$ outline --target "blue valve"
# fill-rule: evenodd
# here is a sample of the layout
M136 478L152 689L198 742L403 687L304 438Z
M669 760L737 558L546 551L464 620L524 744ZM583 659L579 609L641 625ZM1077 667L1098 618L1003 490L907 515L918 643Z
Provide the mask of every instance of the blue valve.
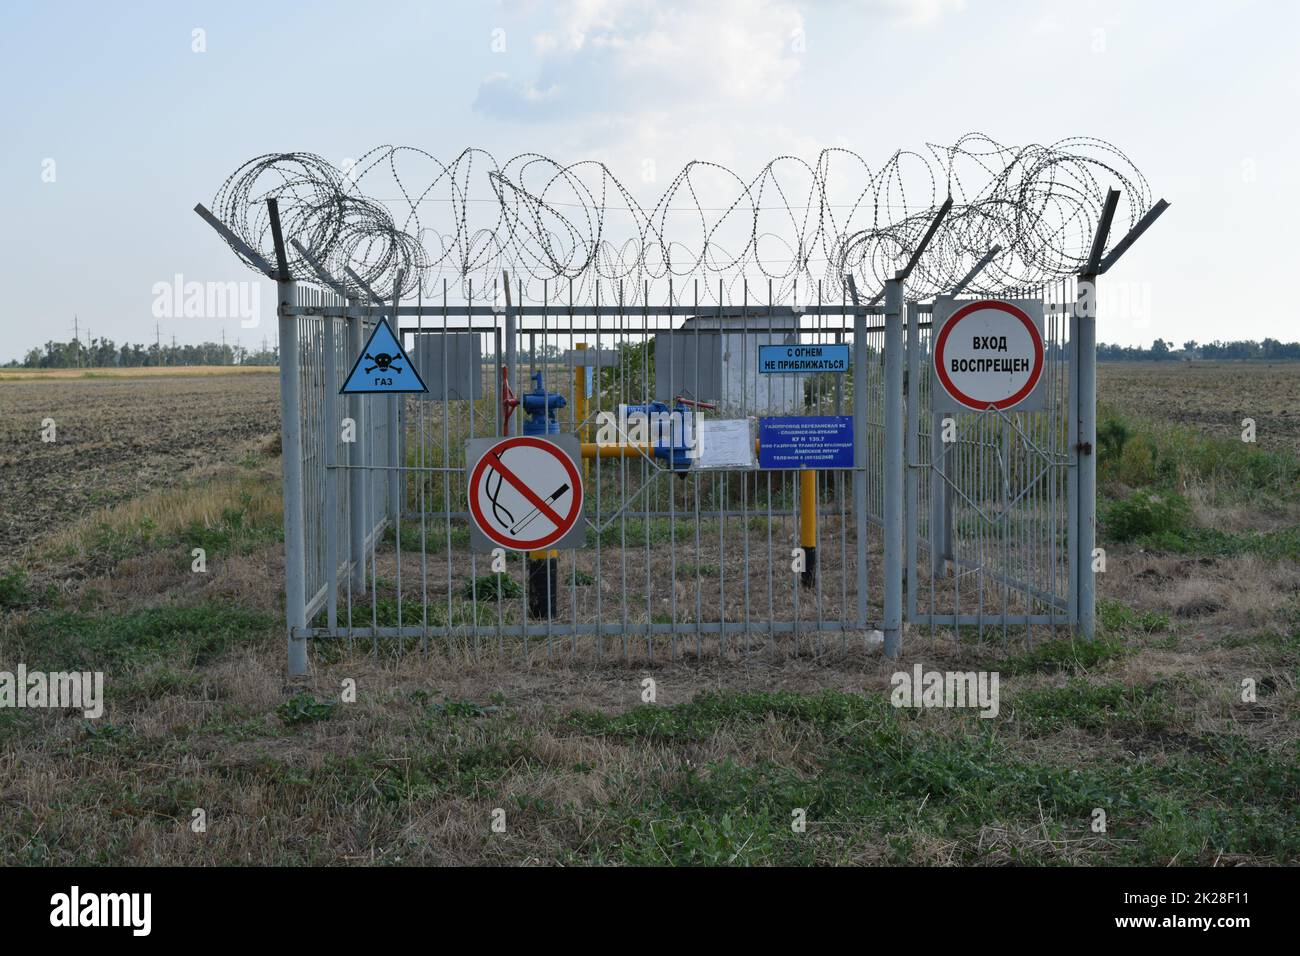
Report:
M624 406L624 414L628 420L634 415L645 415L650 423L649 438L655 457L665 460L673 471L684 472L690 468L691 460L688 454L690 450L686 443L687 419L692 411L680 399L672 410L673 416L669 418L669 407L667 403L656 400L649 403Z
M565 397L557 393L549 393L544 390L542 372L533 372L531 377L534 384L533 390L521 396L521 404L525 414L523 429L524 435L541 435L558 433L560 429L556 416L557 411L567 405Z

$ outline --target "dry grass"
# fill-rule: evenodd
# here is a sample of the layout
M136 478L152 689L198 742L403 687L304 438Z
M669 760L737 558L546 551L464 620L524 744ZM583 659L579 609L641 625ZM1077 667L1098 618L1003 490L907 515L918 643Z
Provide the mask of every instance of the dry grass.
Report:
M79 379L130 379L139 378L154 379L162 377L186 377L224 375L278 376L278 367L272 366L165 366L158 367L90 368L32 369L0 369L0 382L26 382L63 381Z
M41 541L28 560L45 568L56 562L66 565L94 552L103 540L129 541L143 527L149 527L151 536L162 538L179 536L191 529L219 530L232 513L238 513L240 522L261 527L276 525L283 519L283 498L274 482L279 476L266 467L259 470L236 469L221 464L194 470L187 475L183 486L162 488L81 518Z
M364 653L317 657L309 680L294 687L320 699L337 699L344 680L356 681L358 699L327 720L292 728L274 715L285 694L278 642L256 641L204 668L184 673L194 679L156 694L133 692L112 701L101 725L114 727L113 735L93 737L67 718L43 714L0 756L0 817L9 821L0 844L7 861L115 861L141 864L296 863L510 864L713 859L706 845L693 857L673 819L690 807L662 802L665 794L714 788L736 761L794 779L816 778L828 753L852 753L861 724L804 722L772 714L703 725L683 736L593 733L566 723L567 713L636 714L645 676L655 677L661 713L691 707L701 694L744 695L757 686L810 697L832 690L854 698L887 694L890 674L914 662L951 669L996 666L1004 653L942 638L936 643L915 639L899 664L873 657L661 663L652 668L582 659L526 662L488 650L478 659L440 652L376 658ZM1184 741L1213 741L1228 733L1279 757L1295 747L1295 677L1282 662L1262 667L1255 647L1214 645L1190 637L1170 647L1135 641L1135 654L1107 666L1089 679L1140 688L1169 686L1175 723L1155 730L1086 731L1069 724L1047 735L1033 730L1016 701L1073 686L1069 673L1035 672L1003 683L1004 707L996 729L1000 761L1054 768L1160 766L1180 758ZM812 811L806 841L780 852L834 863L1099 862L1124 859L1145 831L1117 809L1111 836L1090 833L1087 817L1036 799L1011 813L990 806L972 829L951 830L934 818L952 797L938 793L903 806L864 804L859 815ZM917 747L961 749L980 722L949 711L927 711L916 717ZM741 819L719 862L769 859L764 843L743 845L758 821ZM1241 710L1231 693L1244 673L1275 684L1261 710ZM644 818L671 823L662 846L638 843ZM194 807L207 811L209 830L195 835L188 826ZM488 825L497 809L506 811L507 832L495 835ZM1236 854L1254 862L1282 862L1265 856ZM1158 844L1142 860L1160 861Z

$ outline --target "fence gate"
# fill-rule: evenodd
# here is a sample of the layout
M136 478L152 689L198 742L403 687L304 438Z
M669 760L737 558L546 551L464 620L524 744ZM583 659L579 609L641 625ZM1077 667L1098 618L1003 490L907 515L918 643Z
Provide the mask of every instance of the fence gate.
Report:
M1070 385L1078 363L1069 318L1075 311L1072 283L1062 283L1028 297L1043 302L1042 366L1036 410L952 409L951 403L934 400L943 388L934 372L936 335L932 320L937 304L909 304L907 325L906 448L907 471L905 584L907 620L919 626L971 629L981 638L992 628L1005 640L1013 630L1028 635L1038 628L1049 634L1078 623L1076 572L1079 512L1077 497L1079 468L1077 386ZM962 306L977 300L943 298L948 314L961 315Z

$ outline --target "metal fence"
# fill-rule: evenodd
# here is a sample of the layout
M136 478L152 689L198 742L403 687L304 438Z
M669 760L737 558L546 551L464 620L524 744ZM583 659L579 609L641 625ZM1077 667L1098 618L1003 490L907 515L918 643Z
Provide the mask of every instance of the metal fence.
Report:
M1058 249L1040 274L1078 277L1018 294L1043 301L1041 409L965 403L966 411L940 415L931 377L935 304L960 295L1003 250L997 243L936 303L906 303L906 283L955 204L949 196L921 235L907 237L908 260L868 303L859 302L852 268L840 271L849 297L820 288L805 308L776 303L770 283L759 302L737 278L708 291L731 306L701 305L700 285L668 290L665 305L651 308L649 284L630 290L584 272L583 305L569 288L543 286L539 306L502 281L484 306L464 273L465 299L424 303L384 302L350 266L336 278L296 236L285 239L274 194L250 233L235 201L231 218L253 239L271 234L275 262L200 204L194 209L250 267L276 280L279 305L287 633L290 675L306 673L308 639L332 637L395 646L533 649L682 655L751 650L785 641L797 651L847 646L878 626L887 656L899 655L905 626L1023 636L1069 628L1091 638L1095 621L1096 283L1169 206L1164 200L1146 208L1109 252L1106 245L1121 193L1107 191L1086 258ZM536 385L523 404L542 434L565 433L579 446L585 494L578 547L510 555L476 551L467 505L467 445L519 432L506 400L527 390L530 377ZM675 443L590 440L603 415L633 406L673 409L708 401L708 414L732 422L773 415L849 415L853 463L796 472L745 461L715 470L677 459ZM379 317L388 318L433 385L420 398L339 394ZM850 345L852 360L844 371L782 378L757 369L758 348L789 343ZM306 288L291 275L288 246L325 287ZM398 266L393 289L404 289L404 268ZM939 258L945 276L959 263Z
M675 304L624 309L621 289L609 289L610 304L478 305L450 301L398 304L347 302L331 292L287 282L281 285L285 456L286 568L292 667L304 667L306 639L330 637L398 648L444 646L532 651L679 657L787 646L796 652L860 646L873 628L898 641L903 624L1023 633L1072 625L1078 620L1074 589L1075 458L1069 450L1071 339L1066 333L1073 298L1063 288L1049 301L1047 408L1029 414L957 414L957 441L939 442L928 372L931 304L863 305L821 298L801 309L767 303L726 307ZM555 552L495 555L473 549L467 500L467 440L519 433L522 414L503 422L503 384L519 395L540 385L556 430L583 440L584 547ZM604 413L678 399L711 401L706 418L844 414L853 417L855 465L806 475L788 470L680 468L649 450L602 451L594 438ZM430 391L418 396L339 395L348 370L380 315L398 328ZM852 364L848 374L773 375L758 372L757 349L766 343L849 344Z

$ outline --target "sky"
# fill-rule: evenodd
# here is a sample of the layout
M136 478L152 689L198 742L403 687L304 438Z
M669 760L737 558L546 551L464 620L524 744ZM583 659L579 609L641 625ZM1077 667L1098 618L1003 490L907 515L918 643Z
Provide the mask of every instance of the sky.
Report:
M625 181L642 182L649 162L659 189L689 159L721 162L746 177L782 153L813 161L824 147L850 148L878 167L896 150L951 143L972 130L1011 146L1095 136L1122 148L1172 208L1101 282L1098 339L1121 344L1300 337L1270 296L1298 262L1296 171L1300 133L1300 5L1288 2L1103 2L1099 0L710 0L510 0L476 3L357 2L45 3L4 0L0 18L0 274L6 295L0 363L74 330L122 341L226 341L254 347L275 336L273 285L248 271L191 208L210 201L228 175L253 156L282 151L315 152L338 165L384 144L418 146L447 161L472 145L504 158L539 152L565 162L600 159ZM181 283L256 282L257 299L237 315L190 315L169 305L178 276Z

